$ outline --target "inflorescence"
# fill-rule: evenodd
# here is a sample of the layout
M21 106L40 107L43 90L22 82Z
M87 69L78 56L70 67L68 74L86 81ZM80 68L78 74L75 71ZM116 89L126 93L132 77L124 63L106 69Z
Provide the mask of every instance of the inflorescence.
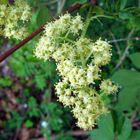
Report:
M27 31L26 27L23 26L23 24L24 22L29 20L31 13L31 9L27 3L23 0L15 0L14 5L12 5L7 1L9 0L0 0L0 35L2 35L9 38L12 37L17 39L21 39L25 37L27 35ZM21 23L22 25L19 24Z
M108 108L105 107L102 97L103 94L109 94L117 92L118 86L114 85L112 81L108 79L109 80L103 80L100 85L100 93L97 92L95 88L92 88L91 89L91 85L94 87L95 80L100 80L101 74L100 66L105 65L109 63L111 59L111 45L106 41L102 41L101 38L94 43L91 39L89 39L82 37L77 38L76 41L70 39L69 35L74 34L72 35L79 34L79 30L83 30L84 24L80 15L73 17L68 13L63 16L60 16L60 19L53 22L46 24L44 34L41 38L34 51L35 56L40 59L44 59L44 61L48 60L53 57L57 63L57 69L59 73L62 78L62 80L55 85L56 89L56 93L59 99L57 99L65 105L63 106L68 106L73 108L72 110L74 117L78 120L77 125L85 130L90 129L96 124L95 121L99 119L99 115L109 113Z

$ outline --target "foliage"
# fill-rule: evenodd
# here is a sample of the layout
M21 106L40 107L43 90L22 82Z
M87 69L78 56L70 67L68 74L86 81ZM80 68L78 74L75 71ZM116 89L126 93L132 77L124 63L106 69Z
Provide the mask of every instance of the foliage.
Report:
M132 134L131 133L131 123L129 119L123 115L120 120L117 117L116 113L112 114L108 114L107 116L101 116L100 118L100 122L98 122L98 125L99 129L95 129L89 132L91 140L94 140L95 137L97 137L97 140L105 139L106 140L111 140L116 136L118 140L127 140L130 135L130 138Z

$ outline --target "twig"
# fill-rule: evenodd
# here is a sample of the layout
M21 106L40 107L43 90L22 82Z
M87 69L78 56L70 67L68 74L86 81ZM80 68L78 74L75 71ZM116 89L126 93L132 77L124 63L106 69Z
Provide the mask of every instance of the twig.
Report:
M118 42L122 41L133 40L140 40L140 37L136 37L132 38L128 38L130 39L126 38L120 39L111 40L110 43Z
M0 56L0 62L1 62L14 52L25 44L33 38L42 31L43 31L45 24L46 26L49 22L56 21L54 20L59 19L59 16L55 18L43 25L38 29L32 33L26 38L22 41L10 49ZM63 15L67 13L67 12L70 13L74 12L75 10L80 8L82 5L81 4L77 4L73 6L69 9L69 10L63 13Z
M130 119L131 123L132 123L136 116L138 109L138 108L137 106L133 114Z
M19 131L21 130L17 129L16 132L15 137L14 135L14 140L17 140L18 134L19 136Z
M58 6L57 13L61 13L64 6L66 0L62 0L58 2Z
M121 59L122 55L121 57L121 53L118 43L116 41L114 42L118 51L120 59ZM110 29L108 30L113 39L116 40L115 36L114 35L111 31ZM121 62L121 66L123 69L123 64Z
M130 46L129 43L129 39L132 35L135 29L135 27L133 27L128 36L127 45L126 49L125 49L124 53L121 58L119 62L116 66L115 69L117 70L121 64L125 57L128 51Z
M133 122L132 127L136 127L140 125L140 121L135 123L134 124Z
M50 2L49 2L37 5L31 7L36 7L46 5L52 4L61 0L55 0Z

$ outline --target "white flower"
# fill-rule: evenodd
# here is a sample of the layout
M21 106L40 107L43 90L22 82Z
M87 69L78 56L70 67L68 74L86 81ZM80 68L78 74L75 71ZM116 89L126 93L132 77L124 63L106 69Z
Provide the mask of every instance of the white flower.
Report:
M42 121L41 124L41 125L43 128L47 128L49 125L46 121Z

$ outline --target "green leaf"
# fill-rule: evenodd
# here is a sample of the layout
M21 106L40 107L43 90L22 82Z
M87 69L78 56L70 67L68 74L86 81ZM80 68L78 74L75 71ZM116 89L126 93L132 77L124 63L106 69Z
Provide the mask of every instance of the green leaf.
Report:
M36 87L42 90L46 87L46 79L45 75L41 74L43 75L35 75L35 77Z
M93 140L110 140L112 139L103 134L101 130L99 129L94 129L88 132L89 136L90 139Z
M40 27L46 23L47 22L51 20L51 16L50 15L47 7L43 6L40 10L37 15L36 23L38 27Z
M131 121L126 117L124 121L124 124L123 124L121 132L117 137L118 140L127 140L127 139L130 135L132 127L131 126Z
M29 112L29 116L32 117L40 117L40 111L39 113L38 109L34 108Z
M138 103L138 113L140 119L140 92L138 95L137 105Z
M125 116L123 116L119 122L117 126L117 130L118 134L120 134L125 120Z
M111 109L111 113L113 121L114 127L114 133L116 131L117 121L117 114L116 110Z
M139 90L139 87L137 86L129 86L131 87L127 87L121 90L120 94L119 92L118 103L116 107L117 108L120 110L126 110L130 108L134 103Z
M98 15L102 15L103 13L103 11L101 7L97 6L93 8L93 9L97 16Z
M127 140L140 140L140 130L135 130L137 131L133 131L130 136Z
M115 81L117 83L121 86L129 86L138 84L140 81L140 73L136 71L133 71L125 69L126 70L120 70L115 73L111 78L111 80Z
M140 19L139 15L137 16L133 15L130 19L130 23L133 28L134 26L136 31L140 30L140 25L139 27L140 23Z
M28 106L29 108L33 108L37 107L38 104L37 103L36 97L35 99L32 95L28 100Z
M128 56L136 67L140 69L140 53L138 52L136 53L132 53L134 54L128 55Z
M87 2L87 0L79 0L77 1L79 4L83 4Z
M110 1L112 0L107 0L106 3L107 7L110 13L112 11L111 8Z
M25 124L27 128L31 128L33 126L33 122L29 120L28 119L25 123Z
M116 114L117 122L120 122L122 118L124 115L122 111L123 110L120 110L116 108L116 110L115 108Z
M120 18L123 19L131 19L132 18L133 19L134 18L136 14L140 13L140 9L136 7L129 7L131 8L127 8L121 11L121 13L119 15Z
M124 19L128 19L134 16L133 15L131 12L125 12L127 13L123 13L119 14L119 17L124 20Z
M131 8L127 8L121 11L121 13L131 12L135 13L139 13L140 11L140 9L136 7L129 7Z
M118 0L116 4L116 12L119 12L120 10L121 0Z
M101 115L99 119L101 120L99 121L97 121L98 126L99 128L102 132L102 133L108 137L113 139L114 137L114 126L112 117L110 113L108 113L107 116L103 115Z
M120 10L123 10L127 2L127 0L121 0Z
M106 3L108 9L110 13L112 13L116 3L118 0L107 0Z
M46 89L45 92L44 97L46 98L50 97L49 93L50 93L49 89Z

